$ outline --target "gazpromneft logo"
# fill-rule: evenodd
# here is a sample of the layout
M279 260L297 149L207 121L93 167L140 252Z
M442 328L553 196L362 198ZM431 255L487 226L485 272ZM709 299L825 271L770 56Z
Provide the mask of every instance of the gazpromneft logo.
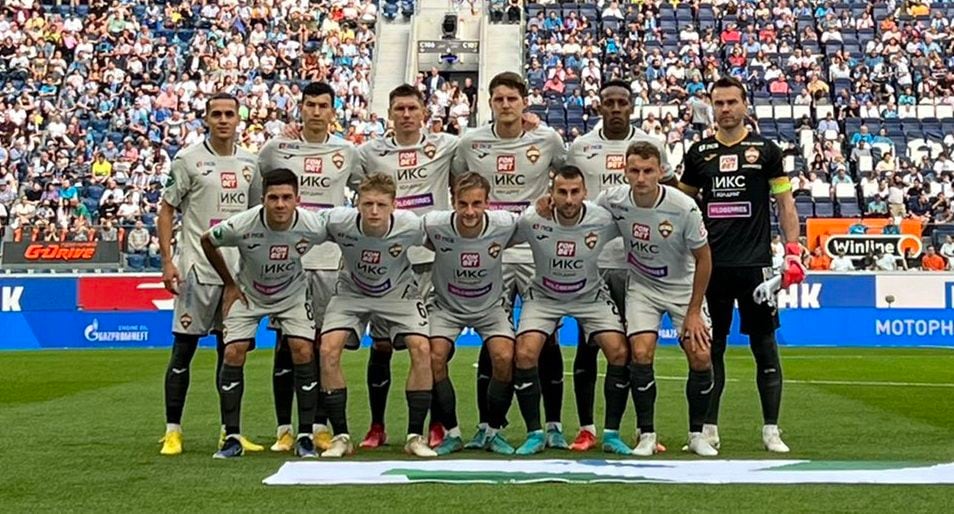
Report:
M149 337L149 332L147 327L142 325L118 325L115 330L99 330L99 320L94 318L90 324L84 329L84 336L87 341L94 342L141 342L148 341Z

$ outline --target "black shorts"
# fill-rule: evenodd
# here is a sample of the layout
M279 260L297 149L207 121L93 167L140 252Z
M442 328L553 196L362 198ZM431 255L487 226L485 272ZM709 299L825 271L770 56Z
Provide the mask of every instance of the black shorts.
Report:
M777 311L774 307L755 303L752 296L755 288L764 281L772 277L774 273L771 267L714 267L706 293L706 298L712 321L714 339L725 339L728 335L732 321L734 302L738 301L741 321L740 330L742 334L750 335L754 334L758 335L771 333L780 327Z

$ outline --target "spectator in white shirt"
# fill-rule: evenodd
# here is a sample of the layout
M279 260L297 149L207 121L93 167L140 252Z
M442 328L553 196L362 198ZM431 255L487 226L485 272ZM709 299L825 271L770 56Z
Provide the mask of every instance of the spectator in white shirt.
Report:
M835 271L843 272L848 271L855 271L854 265L851 259L846 256L844 250L839 250L838 253L834 259L832 259L830 266L830 270Z

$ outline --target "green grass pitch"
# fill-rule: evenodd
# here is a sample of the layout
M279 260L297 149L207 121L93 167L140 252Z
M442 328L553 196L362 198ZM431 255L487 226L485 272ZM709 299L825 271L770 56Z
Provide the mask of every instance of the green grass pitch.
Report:
M954 488L939 486L821 486L581 485L577 484L505 485L428 485L340 487L264 487L260 480L277 470L288 455L250 454L234 462L212 460L218 433L218 406L212 379L215 352L201 349L195 360L184 422L186 448L182 457L161 458L157 441L163 432L162 379L168 356L167 350L126 350L122 351L52 351L0 353L0 512L126 511L173 512L237 511L412 512L539 512L672 511L937 512L948 509ZM785 387L782 422L785 440L793 448L792 459L954 462L954 351L941 349L804 349L783 349ZM751 356L746 348L732 348L727 355L728 381L722 411L723 458L772 458L760 449L760 417ZM656 429L670 450L656 459L686 458L679 450L686 434L685 361L676 348L661 348L655 372L660 379ZM248 358L243 416L244 432L255 441L270 446L274 436L269 350L259 350ZM388 412L389 448L359 452L353 459L401 459L406 417L402 385L408 357L397 353ZM475 348L460 348L451 365L464 435L470 437L476 416L473 391ZM369 422L364 375L367 352L345 354L346 373L350 382L349 407L352 436L360 440ZM564 427L570 439L578 430L569 376L564 395ZM506 435L515 444L522 440L522 423L515 403ZM631 445L634 422L630 404L623 429ZM577 454L549 450L544 458L577 458ZM597 421L601 418L602 393L597 392ZM563 348L569 371L574 350ZM485 458L483 452L464 452L465 458ZM600 451L590 451L586 458L602 458Z

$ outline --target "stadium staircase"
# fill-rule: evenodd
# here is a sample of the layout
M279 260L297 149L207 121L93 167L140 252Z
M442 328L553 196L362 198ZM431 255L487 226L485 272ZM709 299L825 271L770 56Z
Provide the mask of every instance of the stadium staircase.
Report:
M413 78L409 60L412 56L408 49L413 48L412 33L414 17L409 21L402 21L386 22L379 19L377 26L377 40L374 67L374 77L371 95L371 111L385 117L388 109L388 94L391 90Z
M502 72L509 71L524 75L524 58L525 54L524 39L524 22L516 24L491 23L488 14L484 13L481 20L480 49L480 61L478 86L481 94L488 90L490 80L496 75ZM478 101L478 115L477 120L478 126L491 121L491 114L488 101Z

